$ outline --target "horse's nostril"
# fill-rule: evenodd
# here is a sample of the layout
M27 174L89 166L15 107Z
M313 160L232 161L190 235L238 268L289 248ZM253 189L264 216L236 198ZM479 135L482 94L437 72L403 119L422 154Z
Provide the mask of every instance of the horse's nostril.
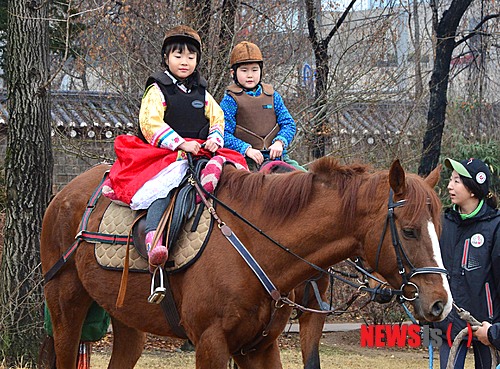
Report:
M438 317L442 314L444 310L444 306L442 302L441 301L437 301L432 305L431 312L433 316Z

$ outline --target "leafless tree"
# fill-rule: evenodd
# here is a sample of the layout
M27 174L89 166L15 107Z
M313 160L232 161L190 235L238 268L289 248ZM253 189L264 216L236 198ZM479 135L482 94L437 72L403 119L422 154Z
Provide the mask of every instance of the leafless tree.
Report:
M446 110L448 103L447 95L450 75L450 66L452 59L453 52L457 46L469 39L475 35L481 33L482 28L485 23L492 19L497 18L499 14L486 15L465 37L459 38L457 31L463 16L471 4L473 0L453 0L440 18L438 13L440 9L436 1L431 1L431 6L433 10L433 24L436 40L436 46L434 60L434 67L429 86L430 88L430 99L427 120L427 128L423 139L422 154L418 171L420 175L428 175L438 164L441 151L441 145L446 116Z
M50 131L49 40L49 27L48 17L51 1L15 2L11 0L8 4L9 23L8 30L8 109L9 113L8 146L5 164L6 171L7 208L6 213L4 246L0 276L0 351L9 366L15 364L22 357L26 363L33 362L36 357L41 333L42 303L42 293L39 248L39 238L43 214L50 198L53 163Z

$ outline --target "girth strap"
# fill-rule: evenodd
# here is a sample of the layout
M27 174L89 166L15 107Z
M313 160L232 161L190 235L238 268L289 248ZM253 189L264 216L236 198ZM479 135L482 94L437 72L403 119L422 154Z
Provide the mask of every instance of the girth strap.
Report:
M168 275L164 278L165 296L160 303L162 309L170 327L175 334L179 337L184 339L188 338L183 326L180 323L180 317L178 311L171 288L169 283L169 279ZM160 273L164 273L161 270Z

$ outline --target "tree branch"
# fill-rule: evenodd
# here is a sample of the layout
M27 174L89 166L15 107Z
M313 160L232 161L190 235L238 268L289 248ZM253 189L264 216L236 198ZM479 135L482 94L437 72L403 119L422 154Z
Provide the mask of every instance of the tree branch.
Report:
M348 14L355 4L357 0L351 0L351 1L338 20L335 25L324 40L324 43L327 45L338 30L346 18Z
M494 14L488 15L482 19L470 33L461 39L456 42L456 46L457 46L463 43L474 36L477 35L491 36L492 35L481 31L480 30L485 23L490 20L496 18L500 17L500 13L496 13Z

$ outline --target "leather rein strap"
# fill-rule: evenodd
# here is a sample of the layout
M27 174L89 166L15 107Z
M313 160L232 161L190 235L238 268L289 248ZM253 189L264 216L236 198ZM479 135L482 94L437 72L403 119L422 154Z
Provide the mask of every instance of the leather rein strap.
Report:
M204 195L205 194L197 182L197 178L193 177L189 182L195 187L199 194L202 201L207 208L209 212L216 221L221 232L235 248L255 274L261 283L274 301L280 301L282 298L281 294L257 262L236 235L232 232L231 228L222 221L217 214L214 207L208 202Z

